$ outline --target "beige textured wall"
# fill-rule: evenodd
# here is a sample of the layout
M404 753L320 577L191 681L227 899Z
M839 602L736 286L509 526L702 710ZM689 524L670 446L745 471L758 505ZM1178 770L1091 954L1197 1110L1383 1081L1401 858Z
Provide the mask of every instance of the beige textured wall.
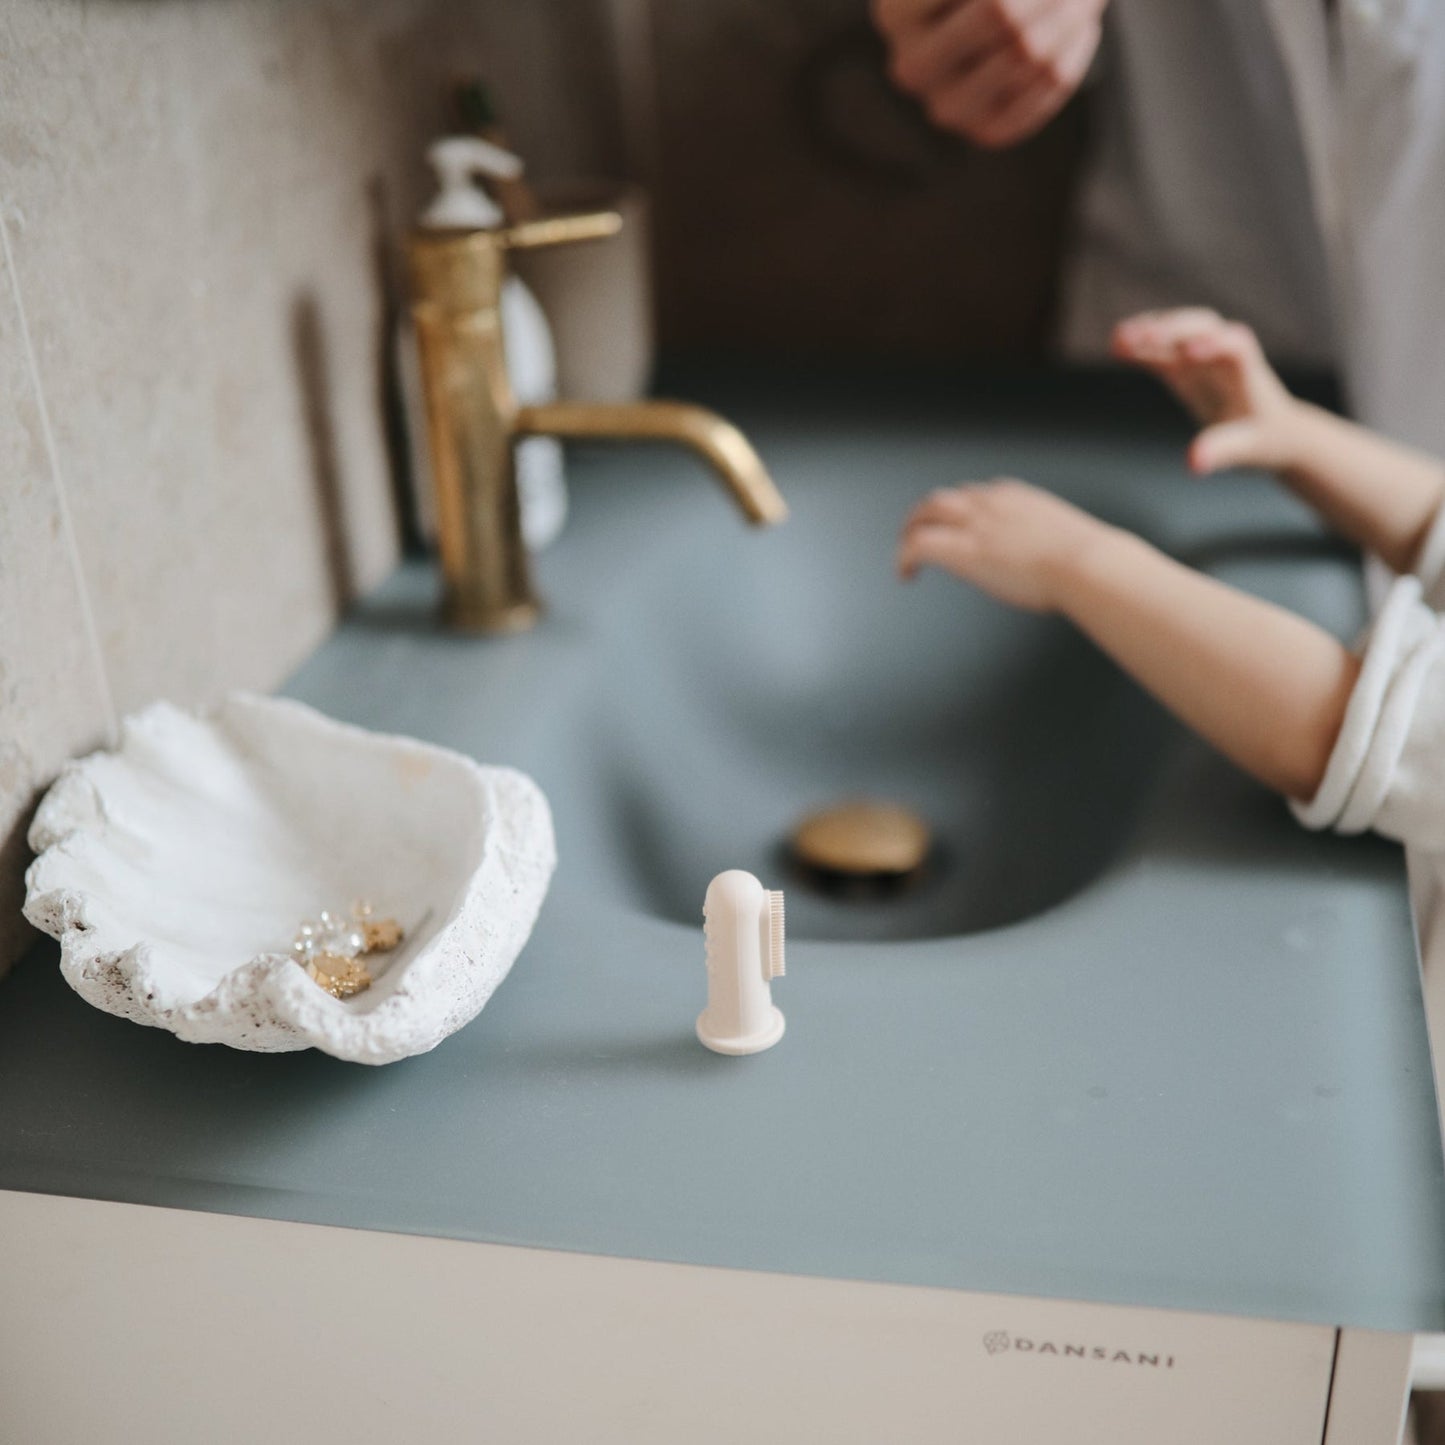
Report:
M386 240L413 211L425 187L420 147L440 127L448 81L469 70L493 76L517 141L545 171L607 170L614 162L605 31L593 0L97 0L8 0L0 9L0 715L0 968L28 941L18 915L24 830L38 792L67 757L105 740L117 716L162 696L194 704L233 686L271 688L327 633L344 598L384 576L397 552L396 502L381 421L382 261Z

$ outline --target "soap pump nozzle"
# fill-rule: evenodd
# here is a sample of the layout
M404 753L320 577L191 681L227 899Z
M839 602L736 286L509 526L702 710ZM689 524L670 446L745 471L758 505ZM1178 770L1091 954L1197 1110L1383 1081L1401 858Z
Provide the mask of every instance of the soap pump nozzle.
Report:
M760 1052L778 1041L785 1030L784 1015L772 1004L770 982L785 973L783 892L765 890L757 878L743 870L729 870L714 878L707 891L703 910L709 1002L695 1023L698 1037L704 1045L718 1053L738 1055Z
M440 138L428 148L427 158L437 177L438 193L421 218L422 225L431 228L492 228L502 225L505 219L502 210L476 183L476 178L483 176L506 180L520 178L524 168L522 160L510 151L477 137L454 136Z

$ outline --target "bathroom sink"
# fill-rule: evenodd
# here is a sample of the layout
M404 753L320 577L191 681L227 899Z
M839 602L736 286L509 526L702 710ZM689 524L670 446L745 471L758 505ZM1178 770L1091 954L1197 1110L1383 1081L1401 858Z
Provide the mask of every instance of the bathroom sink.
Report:
M925 459L880 446L841 469L836 457L784 468L793 518L775 534L746 535L714 507L685 505L671 529L639 518L650 553L630 574L616 627L599 621L597 671L565 752L586 764L553 791L565 826L606 864L598 883L661 917L693 923L706 881L723 866L737 866L788 885L789 931L796 938L855 940L968 934L1023 919L1075 893L1115 856L1129 835L1171 735L1161 713L1079 636L1056 621L1011 611L935 576L904 587L891 570L891 545ZM929 822L936 846L925 876L887 896L839 897L814 886L790 864L784 844L792 824L809 811L859 794L904 802Z
M486 641L440 628L434 566L408 561L298 672L285 691L347 722L417 737L531 773L553 806L559 865L528 947L480 1017L429 1054L367 1072L314 1053L272 1057L198 1048L102 1015L72 997L44 959L6 979L0 1026L0 1185L635 1259L1400 1330L1445 1328L1445 1186L1404 866L1390 845L1304 833L1283 806L1187 735L1064 625L1002 608L940 576L896 582L891 547L905 508L927 488L1007 471L1055 488L1189 560L1350 634L1363 618L1357 561L1330 546L1306 512L1258 477L1190 481L1181 464L1187 428L1169 400L1134 377L692 365L663 386L715 406L745 429L793 509L783 528L745 529L705 471L675 451L587 448L571 453L573 519L537 569L547 615L532 633ZM773 987L788 1028L779 1046L746 1060L717 1058L693 1034L705 996L701 907L709 879L736 867L787 893L788 975ZM939 842L924 877L889 897L825 895L792 870L782 844L801 814L858 795L906 803L930 822Z
M1064 493L1264 592L1297 602L1346 632L1361 620L1352 569L1321 540L1309 516L1257 479L1192 484L1180 476L1178 424L1160 414L1158 471L1113 467L1107 429L1096 448L1058 447L999 397L983 449L963 416L954 427L918 426L906 415L790 436L788 426L752 428L793 509L786 526L760 535L739 526L686 461L662 472L629 452L585 452L574 533L541 566L544 589L561 598L552 636L586 637L575 694L526 746L526 762L550 791L562 836L572 841L572 883L660 918L693 925L709 878L737 866L786 888L792 938L860 942L968 935L1022 921L1070 898L1121 859L1184 742L1179 727L1080 635L1061 621L1010 610L936 573L905 586L894 575L891 550L903 514L925 489L1009 467ZM895 889L840 894L794 866L785 845L792 825L811 810L860 795L906 804L928 822L936 843L921 877Z
M893 545L904 513L929 488L1006 472L1026 476L1209 570L1353 635L1364 619L1356 562L1328 541L1309 512L1258 476L1189 480L1180 464L1187 432L1175 407L1140 378L1103 373L1069 383L965 377L951 395L937 373L846 400L846 379L795 380L787 403L736 384L711 396L746 425L792 508L787 524L761 533L740 526L696 461L629 448L574 448L573 526L536 567L552 615L531 635L488 642L446 637L434 622L435 582L428 567L405 568L355 616L356 631L433 635L436 650L408 658L408 669L438 669L424 694L387 701L385 725L475 751L480 720L489 756L531 771L551 798L563 851L557 889L601 905L693 927L710 878L740 867L787 891L789 937L849 944L967 937L1034 919L1156 851L1161 832L1196 850L1204 837L1234 835L1246 854L1310 847L1280 806L1219 763L1182 804L1177 782L1200 746L1086 640L1062 621L1009 609L936 572L904 585L893 572ZM793 825L815 809L862 796L905 805L926 820L935 842L921 875L888 890L831 890L793 862L786 844ZM485 719L449 712L460 674L473 668L487 698Z

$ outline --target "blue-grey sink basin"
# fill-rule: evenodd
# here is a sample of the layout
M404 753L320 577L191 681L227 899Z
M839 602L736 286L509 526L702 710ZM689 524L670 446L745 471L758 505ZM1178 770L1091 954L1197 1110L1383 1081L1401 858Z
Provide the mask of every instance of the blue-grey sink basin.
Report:
M1172 731L1159 711L1074 631L1058 622L1006 609L937 576L906 587L893 575L891 549L900 520L934 459L907 446L841 440L835 454L784 462L793 517L778 533L749 535L714 498L650 497L631 518L647 553L618 580L616 625L597 617L597 670L568 748L587 765L559 791L565 825L593 851L606 876L598 882L657 916L693 923L708 879L723 867L742 867L787 887L791 936L854 941L968 934L1024 919L1074 894L1119 854L1156 779ZM929 821L937 846L923 877L905 888L850 897L824 891L793 865L783 840L804 813L860 794L906 803Z
M746 429L794 509L777 532L747 530L706 474L680 453L631 449L573 454L573 521L538 570L549 614L533 634L492 641L446 635L434 623L435 568L410 562L346 621L286 690L344 720L432 740L534 774L555 810L560 865L532 939L484 1013L430 1054L372 1071L314 1054L266 1058L186 1045L86 1008L39 955L0 986L0 1185L636 1258L1405 1330L1445 1327L1445 1183L1404 870L1396 848L1303 833L1282 805L1194 742L1062 624L1006 611L937 575L905 588L891 576L893 538L906 506L928 487L1008 471L1054 487L1192 560L1349 634L1362 618L1357 562L1327 544L1308 514L1259 478L1186 479L1182 418L1147 384L1102 376L998 377L688 367L668 389L717 407ZM692 1034L705 994L700 907L710 877L736 866L788 891L788 972L773 992L789 1023L779 1046L747 1060L712 1056ZM936 866L914 891L879 901L839 900L806 891L777 850L801 812L859 793L896 798L926 815L941 839Z
M905 586L892 571L893 543L906 509L925 489L1005 469L1030 476L1240 582L1305 609L1345 634L1363 619L1354 567L1296 506L1258 478L1191 484L1180 475L1180 432L1155 414L1154 467L1123 462L1098 381L1100 436L1057 445L1053 415L1035 426L1024 409L991 418L987 444L962 442L958 426L901 415L893 426L843 421L825 429L761 428L757 440L786 489L793 516L775 532L748 531L693 462L632 451L589 451L575 501L580 525L540 570L555 611L538 635L499 646L533 655L565 640L578 646L562 673L538 686L566 692L524 752L551 792L570 851L571 883L663 919L695 924L709 878L737 866L788 889L789 935L796 939L898 941L972 934L1025 920L1073 896L1121 859L1185 742L1178 726L1066 623L1010 610L936 573ZM916 884L861 899L822 890L793 864L785 844L792 826L810 810L862 795L905 803L928 820L937 845Z

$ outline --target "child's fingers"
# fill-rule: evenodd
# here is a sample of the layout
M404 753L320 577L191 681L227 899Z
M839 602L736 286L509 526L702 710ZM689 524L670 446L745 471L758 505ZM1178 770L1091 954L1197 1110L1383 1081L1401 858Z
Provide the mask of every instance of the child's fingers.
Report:
M1193 335L1183 340L1182 351L1188 361L1200 364L1223 362L1245 363L1258 351L1258 343L1252 330L1240 323L1228 323L1210 332Z
M1119 323L1114 332L1112 349L1119 358L1151 366L1166 365L1178 359L1181 348L1195 339L1209 336L1228 325L1216 311L1201 307L1186 307L1162 312L1148 312Z
M1203 314L1214 314L1209 308L1199 307L1166 307L1139 311L1119 320L1115 325L1115 331L1120 333L1156 327L1182 316L1186 317Z
M1254 384L1269 368L1253 330L1240 322L1227 321L1206 308L1184 308L1172 313L1147 313L1135 322L1121 324L1121 345L1133 349L1125 354L1165 382L1200 422L1209 423L1258 411L1261 403ZM1200 474L1239 464L1258 464L1260 438L1254 435L1245 442L1235 434L1203 442L1191 451L1191 465ZM1236 453L1241 444L1249 448L1243 457Z
M968 483L952 488L939 489L929 494L914 506L903 522L903 530L921 524L935 524L947 526L965 526L976 522L993 497L1002 489L1024 485L1010 478L995 478L986 482Z
M901 531L919 524L965 525L977 515L977 499L972 488L962 487L936 491L921 499L905 518Z
M968 488L938 489L927 495L917 503L907 516L905 526L919 520L947 521L965 519L975 511L973 498Z
M975 547L975 540L966 528L955 525L936 523L918 523L907 528L900 540L896 557L898 573L906 580L911 580L923 566L930 565L959 573Z
M1116 359L1132 364L1155 370L1169 365L1176 360L1177 346L1162 339L1158 330L1144 330L1117 341L1112 351Z
M1226 324L1218 313L1208 308L1187 307L1160 314L1148 326L1148 334L1155 345L1170 349L1176 348L1191 338L1207 335L1218 330Z
M1116 323L1111 334L1111 345L1116 352L1129 349L1147 342L1157 331L1160 324L1169 313L1157 310L1137 313Z
M1260 464L1261 441L1259 424L1251 419L1242 419L1217 424L1206 428L1195 437L1189 449L1188 458L1191 469L1198 475L1206 475L1233 467Z
M1157 335L1158 313L1147 313L1116 324L1111 335L1110 352L1116 359L1137 363L1147 363L1156 359L1159 354Z
M1241 359L1237 346L1225 338L1217 335L1189 338L1179 348L1181 360L1195 366L1231 362L1236 363Z

